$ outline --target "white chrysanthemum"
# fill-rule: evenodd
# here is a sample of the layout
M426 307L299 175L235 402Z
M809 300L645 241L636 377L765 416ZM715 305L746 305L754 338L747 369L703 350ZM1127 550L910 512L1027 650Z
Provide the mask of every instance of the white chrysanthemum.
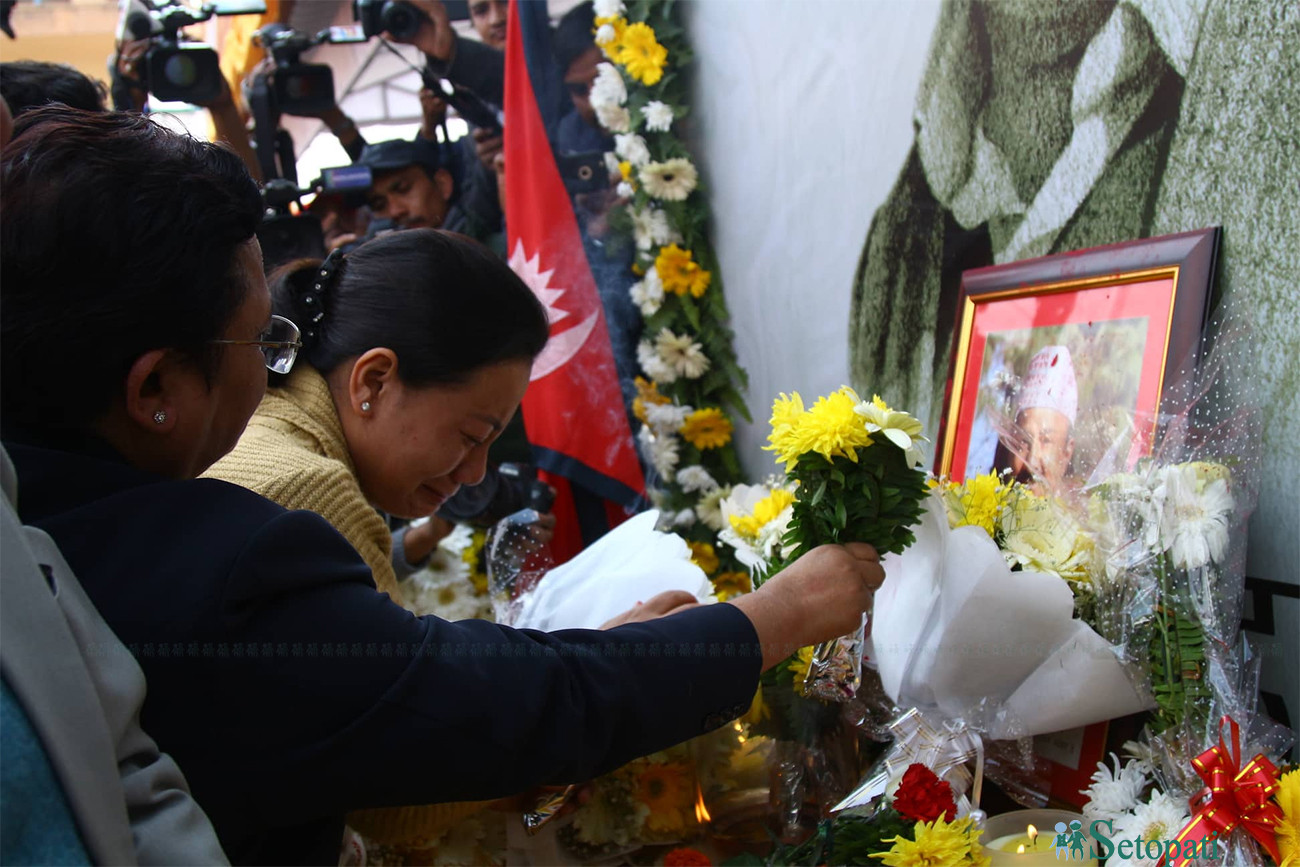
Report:
M682 426L689 415L694 411L693 407L673 404L654 404L646 403L645 408L646 421L648 425L656 435L671 435L676 433Z
M616 29L610 24L606 23L597 28L594 36L594 40L597 45L602 47L608 45L613 42L617 35ZM609 56L607 52L605 56Z
M654 209L647 208L643 209L631 208L631 215L633 234L636 246L640 251L649 251L654 244L653 235L653 217Z
M594 106L598 120L605 129L615 133L628 132L631 127L630 116L626 108L616 105Z
M1114 819L1134 808L1148 782L1146 764L1140 761L1132 761L1121 767L1119 757L1111 753L1114 771L1104 763L1098 763L1097 770L1092 776L1092 783L1083 793L1089 799L1083 810L1089 824L1094 820Z
M1163 490L1160 530L1161 544L1171 555L1173 566L1178 569L1190 570L1221 561L1228 543L1228 526L1235 504L1225 480L1220 479L1207 483L1201 489L1195 468L1190 463L1166 467L1161 474L1161 486Z
M629 293L632 300L638 307L644 317L651 317L661 308L664 297L664 289L656 268L652 267L642 280L630 287Z
M638 439L641 445L643 456L654 468L661 478L671 478L679 461L678 444L676 437L669 435L655 435L648 426L643 426L638 433Z
M683 491L689 493L699 492L705 493L718 489L718 483L704 467L696 465L684 468L677 473L676 481Z
M635 191L634 188L628 181L620 181L616 187L616 195L625 199L629 199L634 195Z
M593 6L594 16L598 18L613 18L622 17L625 13L625 6L622 0L595 0Z
M420 615L432 614L448 621L474 619L491 619L491 602L488 596L477 596L468 579L463 561L457 560L445 567L437 570L429 567L414 574L403 585L408 608Z
M639 172L639 177L646 191L651 197L667 201L684 201L696 187L699 175L692 163L687 158L675 158L662 162L652 162L642 167Z
M621 159L626 161L638 168L647 164L651 157L647 144L641 136L633 133L615 135L615 152Z
M598 110L602 107L609 109L616 108L625 104L628 96L625 82L621 74L613 64L606 62L598 64L596 77L593 81L589 93L589 98L593 108Z
M1156 790L1147 803L1138 805L1133 811L1119 815L1114 822L1114 834L1109 836L1115 840L1131 840L1140 837L1142 844L1131 859L1113 858L1107 859L1107 865L1126 865L1130 867L1156 867L1162 858L1146 858L1146 842L1173 840L1191 818L1186 803Z
M643 371L651 380L663 384L668 384L676 381L679 375L676 369L663 359L653 344L648 341L644 340L638 344L637 351L638 362Z
M694 341L690 335L676 335L669 329L663 328L656 337L655 346L661 359L681 376L687 379L698 379L708 370L710 363L700 344Z
M610 175L618 175L621 173L620 166L620 161L616 154L611 151L604 152L605 167Z
M654 245L663 246L671 244L680 244L683 240L682 236L673 226L668 215L663 209L648 209L649 217L649 232Z
M670 129L674 115L671 107L661 101L655 100L642 107L641 111L646 122L647 129L651 131L664 132Z
M731 486L725 486L712 491L704 495L696 505L695 510L699 520L715 532L721 531L725 525L720 506L721 501L731 493Z
M679 528L687 528L693 525L697 521L696 516L693 510L688 508L680 511L673 517L672 526Z

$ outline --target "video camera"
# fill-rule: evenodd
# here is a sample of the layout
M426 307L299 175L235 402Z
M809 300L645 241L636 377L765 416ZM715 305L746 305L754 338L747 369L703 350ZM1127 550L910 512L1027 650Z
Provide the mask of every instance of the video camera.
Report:
M184 27L203 22L214 16L266 13L264 0L212 0L196 7L184 4L179 0L131 0L125 7L119 37L138 40L151 39L152 43L144 57L142 79L145 88L160 100L205 104L217 98L222 90L222 76L216 51L206 43L184 41L180 32Z
M366 41L366 37L349 27L333 27L320 31L315 37L273 22L254 33L254 40L269 53L274 63L274 69L270 74L271 110L277 114L313 116L329 109L335 104L334 82L330 67L323 64L309 64L301 61L301 53L322 44L356 43Z
M322 169L322 175L308 189L299 189L295 182L280 177L267 181L262 190L263 201L266 209L264 218L256 233L263 251L264 267L268 273L279 265L301 258L324 258L326 253L324 234L320 217L311 213L294 213L291 206L299 202L302 195L312 193L319 195L363 196L371 185L371 170L363 165Z
M353 0L354 19L360 23L365 37L374 37L386 32L397 40L407 40L414 37L427 16L412 4L403 0ZM450 0L444 3L450 20L466 20L470 17L467 0Z

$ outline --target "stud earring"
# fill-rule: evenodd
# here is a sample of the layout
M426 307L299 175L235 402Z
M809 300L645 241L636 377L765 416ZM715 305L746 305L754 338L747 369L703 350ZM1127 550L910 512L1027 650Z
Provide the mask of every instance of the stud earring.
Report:
M369 412L371 409L371 403L368 401L363 401L360 406L362 412Z
M153 420L156 424L160 425L165 423L167 419L167 415L165 411L159 410L153 414Z

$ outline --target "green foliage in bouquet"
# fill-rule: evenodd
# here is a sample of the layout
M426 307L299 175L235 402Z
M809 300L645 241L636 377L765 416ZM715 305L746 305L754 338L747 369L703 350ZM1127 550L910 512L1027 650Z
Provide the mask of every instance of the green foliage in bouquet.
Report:
M890 410L879 397L864 402L847 386L820 398L806 411L799 393L779 397L774 403L768 447L785 466L787 477L797 485L793 515L783 540L784 548L776 569L820 544L865 542L873 545L881 554L901 552L916 539L911 528L919 522L927 492L925 472L916 465L921 461L914 444L922 438L920 423L905 412Z

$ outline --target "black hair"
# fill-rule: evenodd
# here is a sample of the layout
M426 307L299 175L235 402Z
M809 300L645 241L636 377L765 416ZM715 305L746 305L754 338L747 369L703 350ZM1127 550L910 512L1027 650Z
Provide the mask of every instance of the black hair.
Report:
M562 16L555 28L552 41L552 49L561 73L563 76L575 59L595 45L593 30L595 17L593 3L589 0L574 7Z
M208 343L222 335L249 289L238 268L237 248L252 237L264 211L257 189L237 155L227 148L175 133L138 114L88 112L56 106L31 110L16 120L15 137L4 150L0 177L0 384L4 420L40 432L86 432L121 393L125 376L138 356L153 349L171 348L190 356L210 381L220 361L220 347Z
M499 256L476 241L456 233L424 228L389 233L375 238L340 259L335 253L325 270L335 272L323 278L320 260L306 260L284 267L271 276L273 311L294 321L302 328L304 345L298 357L326 376L342 363L376 347L388 347L397 354L400 380L413 386L463 383L477 370L496 362L535 359L550 335L546 310L532 292Z
M69 107L90 111L104 112L107 92L103 83L90 78L72 66L64 64L25 60L0 63L0 93L9 105L12 115L16 118L28 110L52 103L61 103Z

